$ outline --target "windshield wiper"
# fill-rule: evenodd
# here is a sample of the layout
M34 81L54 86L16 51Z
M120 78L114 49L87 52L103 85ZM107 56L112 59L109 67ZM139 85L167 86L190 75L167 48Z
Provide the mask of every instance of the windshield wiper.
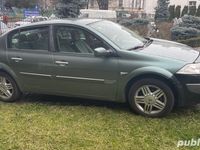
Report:
M137 46L136 46L132 48L128 49L129 51L136 50L142 48L144 48L144 45L139 45Z
M144 38L148 41L145 41L144 46L146 47L150 45L150 43L151 45L153 41L154 40L147 37Z
M151 39L147 37L144 38L147 40L142 42L145 44L141 45L138 45L132 48L128 49L130 51L139 49L149 46L151 43L152 45L153 39Z
M147 40L143 42L145 43L142 45L138 45L132 48L128 49L129 51L134 50L140 49L148 46L151 44L152 44L153 40L149 38L144 38Z

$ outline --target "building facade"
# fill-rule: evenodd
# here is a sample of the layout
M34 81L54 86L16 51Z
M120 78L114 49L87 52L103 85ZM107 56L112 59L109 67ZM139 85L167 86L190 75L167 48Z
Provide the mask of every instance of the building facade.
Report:
M149 14L153 14L155 13L155 9L157 2L157 0L109 0L109 9L112 10L123 10L133 12L140 12ZM98 9L98 5L96 0L89 0L89 5L88 5L89 7L87 8L94 9Z
M180 0L182 1L178 0L171 0L170 3L170 5L176 5L174 6L180 5L182 10L184 7L185 6L194 6L198 7L200 4L200 0Z
M112 10L116 10L121 9L126 10L132 12L140 12L148 14L155 14L155 9L157 5L157 0L109 0L109 9ZM183 10L184 6L194 6L198 7L200 4L200 0L170 0L170 4L168 5L180 5ZM89 0L88 8L93 9L98 9L98 7L97 0Z
M40 0L40 6L44 9L55 8L55 6L58 2L58 0Z

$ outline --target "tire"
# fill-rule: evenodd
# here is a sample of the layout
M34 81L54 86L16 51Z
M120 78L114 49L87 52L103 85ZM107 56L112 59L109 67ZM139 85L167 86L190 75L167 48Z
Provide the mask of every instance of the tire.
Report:
M174 106L174 95L171 89L167 84L160 80L151 78L144 78L146 79L142 79L134 83L130 89L128 97L128 101L130 106L133 111L143 116L150 117L163 117L170 113L172 110Z
M15 81L11 76L6 73L2 72L0 72L0 101L7 102L13 102L19 99L21 95L21 93Z

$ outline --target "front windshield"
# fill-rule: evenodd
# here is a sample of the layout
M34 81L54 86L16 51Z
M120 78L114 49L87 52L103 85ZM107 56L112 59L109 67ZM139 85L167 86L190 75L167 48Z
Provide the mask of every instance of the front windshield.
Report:
M135 47L139 47L143 45L146 40L138 35L134 32L125 27L121 26L120 25L110 21L101 21L97 22L90 24L91 27L99 32L108 38L114 43L121 49L129 50L135 48Z

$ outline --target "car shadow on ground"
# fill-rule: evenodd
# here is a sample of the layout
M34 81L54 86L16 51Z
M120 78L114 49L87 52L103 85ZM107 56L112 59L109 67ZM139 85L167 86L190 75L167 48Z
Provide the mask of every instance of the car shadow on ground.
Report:
M97 107L102 107L110 109L114 111L123 111L128 113L132 113L132 112L128 104L129 103L121 103L106 101L102 101L87 99L79 98L75 98L59 96L46 95L34 94L26 94L16 103L18 104L35 103L47 105L52 106L78 106ZM171 112L173 113L172 116L181 116L188 115L188 112L193 112L200 113L200 105L196 105L194 106L190 106L182 108L176 108Z
M75 98L60 96L45 95L35 94L24 94L21 99L17 102L18 104L31 103L36 103L48 105L67 106L80 106L97 107L105 107L114 110L119 110L130 111L130 108L128 104L126 103L120 103L108 101L104 101L88 99L79 98Z

